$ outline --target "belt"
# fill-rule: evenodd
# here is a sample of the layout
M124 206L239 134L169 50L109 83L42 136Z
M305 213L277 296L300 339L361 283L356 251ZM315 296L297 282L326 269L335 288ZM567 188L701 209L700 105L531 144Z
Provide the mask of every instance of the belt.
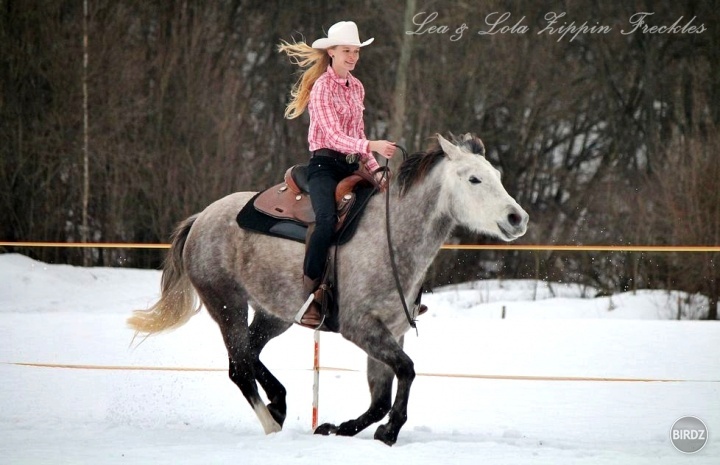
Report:
M355 163L359 161L360 157L359 153L348 154L344 154L340 152L330 149L324 148L317 150L313 151L313 156L324 156L333 158L344 161L349 164Z

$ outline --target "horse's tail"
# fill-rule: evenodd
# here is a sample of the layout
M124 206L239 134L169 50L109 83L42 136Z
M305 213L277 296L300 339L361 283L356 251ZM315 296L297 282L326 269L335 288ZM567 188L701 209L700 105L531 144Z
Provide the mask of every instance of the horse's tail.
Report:
M179 224L171 237L172 243L169 253L165 260L161 282L161 297L154 305L146 310L135 310L127 322L130 327L136 331L136 335L142 333L148 335L176 328L181 326L200 310L200 305L189 278L186 273L183 263L183 251L190 229L198 216L197 214L188 218Z

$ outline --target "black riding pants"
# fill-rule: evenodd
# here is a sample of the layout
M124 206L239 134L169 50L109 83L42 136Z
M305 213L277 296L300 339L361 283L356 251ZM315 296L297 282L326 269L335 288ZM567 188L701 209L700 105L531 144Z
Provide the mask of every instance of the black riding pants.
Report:
M315 155L311 158L308 168L308 181L312 206L315 214L316 223L315 228L309 240L304 262L304 274L311 279L319 279L324 271L327 255L335 234L334 230L338 220L336 211L335 192L338 183L358 169L358 163L347 163L343 157L338 157Z

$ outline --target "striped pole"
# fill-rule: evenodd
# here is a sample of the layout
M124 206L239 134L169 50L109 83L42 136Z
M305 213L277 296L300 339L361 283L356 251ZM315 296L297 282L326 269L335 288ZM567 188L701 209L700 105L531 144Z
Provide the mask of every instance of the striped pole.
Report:
M320 330L314 330L314 347L313 370L313 392L312 415L312 430L314 431L318 425L318 415L319 393L319 377L320 369L319 354L320 334Z

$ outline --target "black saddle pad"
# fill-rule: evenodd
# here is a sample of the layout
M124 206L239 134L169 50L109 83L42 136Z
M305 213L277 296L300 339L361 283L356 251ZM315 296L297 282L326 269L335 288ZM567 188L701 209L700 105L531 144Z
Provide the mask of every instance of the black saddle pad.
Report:
M244 229L255 232L305 243L308 228L305 224L290 220L282 220L272 217L260 212L254 208L254 200L261 193L258 193L244 206L238 214L236 219L239 226ZM349 212L343 228L335 237L334 244L341 245L349 241L354 235L368 199L376 192L372 187L364 187L355 191L356 199Z

